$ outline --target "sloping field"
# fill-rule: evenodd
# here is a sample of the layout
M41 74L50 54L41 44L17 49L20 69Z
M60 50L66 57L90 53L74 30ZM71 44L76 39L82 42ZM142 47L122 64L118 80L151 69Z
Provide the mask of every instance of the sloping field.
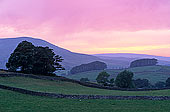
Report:
M159 81L163 81L165 82L168 77L169 79L170 75L170 66L148 66L144 67L139 67L126 69L133 72L134 74L134 79L140 78L143 79L145 79L143 78L147 79L153 84ZM65 76L72 79L80 80L82 78L89 78L91 82L92 81L95 82L96 80L96 78L101 71L102 70L94 70L96 71L91 71L79 73L72 75ZM117 74L124 70L122 69L123 70L108 69L110 70L106 70L111 76L112 77L116 78Z
M0 84L8 86L20 88L24 89L31 90L39 92L44 92L62 94L79 95L107 95L124 96L170 96L170 90L165 90L147 91L125 91L113 90L109 90L93 88L82 86L81 85L69 82L59 81L52 81L37 79L21 77L0 77Z

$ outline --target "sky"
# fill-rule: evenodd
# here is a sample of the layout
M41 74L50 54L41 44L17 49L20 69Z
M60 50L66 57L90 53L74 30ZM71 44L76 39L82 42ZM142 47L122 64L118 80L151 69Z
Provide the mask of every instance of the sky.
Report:
M26 36L43 39L54 44L58 46L75 52L88 54L107 53L131 53L148 54L162 56L166 56L170 57L170 0L0 0L0 38L12 38Z

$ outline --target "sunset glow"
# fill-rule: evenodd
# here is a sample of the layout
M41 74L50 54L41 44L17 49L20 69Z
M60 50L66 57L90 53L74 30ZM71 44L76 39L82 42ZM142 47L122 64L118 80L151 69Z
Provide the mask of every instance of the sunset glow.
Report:
M170 56L170 0L74 0L74 2L69 0L0 0L0 38L12 38L17 37L26 36L43 39L63 48L70 50L74 52L90 54L103 53L132 53L147 54L163 56Z

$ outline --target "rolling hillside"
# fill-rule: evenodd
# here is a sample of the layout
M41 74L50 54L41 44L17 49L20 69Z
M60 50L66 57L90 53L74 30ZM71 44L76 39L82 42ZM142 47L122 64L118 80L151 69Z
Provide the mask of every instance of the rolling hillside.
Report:
M47 46L53 49L55 53L60 55L64 58L64 62L63 60L62 64L68 70L75 66L82 64L84 64L95 61L100 61L105 62L108 66L109 69L118 68L122 68L129 67L130 62L134 60L139 58L143 58L147 56L149 56L149 58L155 58L159 59L159 64L162 65L170 65L170 57L161 57L148 55L134 54L101 54L91 55L76 53L70 51L59 47L48 42L44 40L28 37L20 37L16 38L8 38L0 39L0 53L1 51L0 60L0 68L6 69L5 64L7 61L10 55L16 47L20 42L26 40L33 43L34 45L39 46ZM132 56L133 55L135 56Z
M123 96L170 96L170 90L163 90L145 91L127 91L113 90L101 89L89 87L83 86L79 84L65 81L55 80L52 81L47 79L47 80L38 79L26 77L22 77L17 76L13 77L0 77L0 84L3 85L7 86L20 88L28 90L36 91L41 92L53 93L60 94L77 95L106 95ZM1 71L0 73L1 75ZM7 74L9 74L8 72Z
M65 49L61 48L50 43L46 41L39 39L37 39L29 37L20 37L18 38L12 38L0 39L0 53L1 51L0 60L0 68L5 68L5 63L6 63L8 58L13 51L20 42L26 40L33 43L36 46L47 46L53 49L55 53L61 55L64 59L63 63L61 64L67 69L69 69L73 67L74 66L81 64L90 62L98 60L102 60L94 56L83 54L75 53Z
M169 100L158 101L158 100L155 101L151 100L124 100L92 99L80 99L60 99L44 97L36 96L32 96L27 94L23 94L7 90L1 89L0 90L0 106L1 112L33 112L42 111L40 112L53 111L72 112L79 111L84 112L89 111L100 112L98 111L107 112L111 112L109 111L116 112L118 111L123 112L137 112L135 111L142 112L146 111L151 112L149 111L158 112L163 111L167 112L170 108L169 106L170 102ZM75 83L59 81L53 81L37 79L22 77L0 77L0 84L24 89L31 90L39 92L58 93L59 94L89 95L106 95L125 96L129 95L130 96L164 96L170 96L170 90L145 91L129 91L109 90L101 89L85 87ZM0 74L10 74L5 72L4 72L0 72ZM147 70L150 68L144 68L143 69ZM163 68L166 69L170 69L168 68ZM136 71L138 71L137 68Z
M168 66L148 66L144 67L139 67L126 69L131 71L134 72L134 79L135 79L139 78L144 79L144 78L150 80L151 83L153 84L159 81L164 81L168 78L170 77L170 67ZM82 78L86 78L86 77L90 79L90 81L95 81L93 82L97 81L95 80L98 75L101 71L102 70L94 70L96 71L91 71L79 73L72 75L70 75L66 76L66 77L74 79L79 80ZM111 76L112 77L116 78L117 74L124 70L125 69L118 70L120 69L110 69L106 70Z

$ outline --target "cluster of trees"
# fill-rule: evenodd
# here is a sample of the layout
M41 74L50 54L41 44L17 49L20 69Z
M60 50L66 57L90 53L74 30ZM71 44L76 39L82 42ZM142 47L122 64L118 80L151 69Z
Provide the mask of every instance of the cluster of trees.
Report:
M169 78L165 81L167 82L158 81L160 82L158 82L153 85L150 83L148 79L139 79L133 80L134 84L136 88L158 88L159 89L168 87L169 89L170 85L170 78Z
M83 64L79 66L73 67L70 71L71 74L74 74L88 71L95 70L103 70L107 68L107 66L104 62L96 61L94 62L92 62L87 64Z
M97 83L98 83L104 86L115 86L121 88L161 88L170 87L170 78L167 79L166 82L158 82L153 85L150 83L148 79L139 79L133 80L133 74L134 76L133 72L131 72L126 70L118 74L115 80L113 79L115 78L113 78L109 80L110 75L106 72L104 71L100 73L99 74L97 78L96 79Z
M30 42L24 41L20 43L19 44L14 51L10 56L7 63L6 62L6 67L7 67L9 71L15 71L13 72L19 71L23 73L39 74L46 75L52 74L52 73L58 69L64 69L61 64L58 63L63 61L61 60L63 60L61 56L57 55L53 52L53 50L48 47L35 46Z
M136 67L149 66L153 66L157 64L158 62L158 60L156 59L138 59L140 60L136 60L132 62L131 61L130 67Z
M100 73L99 74L97 78L96 79L97 83L98 83L105 86L116 86L122 88L134 88L134 85L132 80L133 76L133 73L129 71L126 70L122 72L118 74L118 75L114 81L114 78L112 78L109 80L110 75L106 72L104 71Z

